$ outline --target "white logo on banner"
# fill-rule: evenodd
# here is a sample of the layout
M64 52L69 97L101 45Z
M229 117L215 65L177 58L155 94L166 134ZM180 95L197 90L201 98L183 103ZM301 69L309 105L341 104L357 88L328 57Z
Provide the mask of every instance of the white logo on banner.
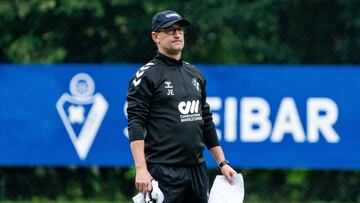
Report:
M95 138L104 117L108 109L108 104L104 97L99 93L94 94L95 90L95 85L93 79L87 74L83 73L79 73L72 78L70 84L70 93L72 94L64 93L57 102L56 107L61 118L80 159L85 160ZM75 130L78 129L78 132Z
M234 142L238 140L242 142L253 142L255 143L264 142L268 140L273 143L279 143L289 136L293 139L295 143L319 143L321 138L328 143L340 143L340 136L335 129L335 125L339 117L339 109L335 101L329 98L323 97L308 97L305 105L306 109L306 117L301 121L300 114L294 98L290 97L284 97L280 102L277 112L271 111L270 103L266 99L259 97L244 97L239 100L235 97L226 97L224 101L219 97L208 97L207 101L211 107L213 115L213 119L215 126L219 126L222 122L224 124L223 133L218 127L217 131L220 139L222 135L225 142ZM223 109L224 113L222 117L219 112ZM274 121L271 120L271 113L273 113Z

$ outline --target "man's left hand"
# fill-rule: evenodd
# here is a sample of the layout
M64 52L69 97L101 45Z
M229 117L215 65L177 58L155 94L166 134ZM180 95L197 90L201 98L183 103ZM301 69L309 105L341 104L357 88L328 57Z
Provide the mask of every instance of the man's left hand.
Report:
M225 165L221 167L221 171L222 175L224 175L230 184L233 185L233 176L236 175L237 175L237 173L232 167L228 165Z

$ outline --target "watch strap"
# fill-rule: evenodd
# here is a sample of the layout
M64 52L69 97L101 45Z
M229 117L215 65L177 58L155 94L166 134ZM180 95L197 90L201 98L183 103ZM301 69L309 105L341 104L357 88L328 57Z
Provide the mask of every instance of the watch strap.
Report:
M218 164L218 168L220 169L225 165L230 165L230 162L227 160L225 160L223 161Z

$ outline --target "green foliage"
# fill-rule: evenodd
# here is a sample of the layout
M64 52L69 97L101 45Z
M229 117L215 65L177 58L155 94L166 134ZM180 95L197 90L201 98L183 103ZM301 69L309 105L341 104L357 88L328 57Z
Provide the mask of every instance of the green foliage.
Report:
M51 63L60 62L66 55L66 51L63 47L59 47L49 46L45 44L47 39L52 39L52 33L45 33L41 40L40 38L33 36L23 36L14 41L10 46L8 50L8 56L11 61L17 63Z
M125 176L128 170L127 169L107 168L48 168L36 167L34 168L4 168L0 169L0 200L44 202L52 201L61 202L67 202L71 201L76 202L81 202L87 200L98 201L127 201L134 193L133 184L133 180L127 180Z
M180 2L168 1L110 0L105 1L95 0L91 1L85 0L34 0L30 1L22 0L13 1L5 0L0 5L0 61L15 63L127 63L131 62L144 63L152 57L156 49L150 37L151 19L157 11L165 9L173 9L178 11L191 21L193 25L186 36L186 47L184 51L184 59L196 63L352 63L359 63L359 58L356 54L360 49L360 42L359 31L360 27L359 2L354 0L316 0L292 1L258 0L254 1L246 0L237 1L233 0L219 1L210 0L204 1L197 0Z
M113 168L52 168L34 167L32 168L0 168L0 201L7 200L23 202L25 201L38 202L127 202L137 193L134 186L135 169L131 168L127 169ZM345 202L358 202L360 198L358 191L358 185L360 185L360 171L328 171L294 170L245 170L237 169L237 171L242 173L245 181L245 202ZM218 171L212 168L209 172L211 185Z
M245 182L245 202L319 202L358 202L360 196L358 193L355 185L360 183L360 173L357 171L353 172L349 171L333 171L289 170L247 170L242 171Z

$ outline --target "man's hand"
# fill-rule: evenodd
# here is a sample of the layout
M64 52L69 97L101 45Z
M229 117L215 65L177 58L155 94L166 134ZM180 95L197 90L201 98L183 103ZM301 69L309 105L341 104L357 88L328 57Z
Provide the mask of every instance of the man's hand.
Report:
M233 176L236 175L237 175L237 173L232 167L228 165L225 165L221 167L221 172L226 178L231 185L233 185Z
M152 190L152 186L151 182L153 178L152 177L146 168L137 168L136 170L135 185L137 190L142 193L145 194L148 192L150 192Z

